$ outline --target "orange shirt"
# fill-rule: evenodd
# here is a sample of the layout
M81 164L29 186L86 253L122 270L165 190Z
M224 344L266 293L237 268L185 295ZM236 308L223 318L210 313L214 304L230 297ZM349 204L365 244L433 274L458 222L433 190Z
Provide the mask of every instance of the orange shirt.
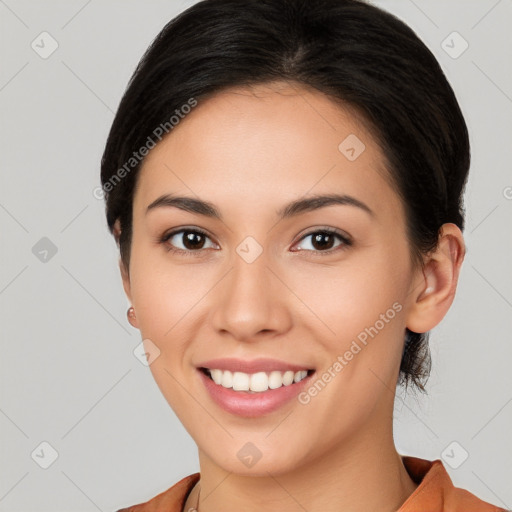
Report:
M403 463L414 482L419 484L416 489L403 504L397 512L506 512L505 509L486 503L467 491L454 486L440 459L432 461L407 456L402 456ZM185 501L189 493L200 477L200 473L195 473L184 478L167 490L148 501L137 505L119 510L116 512L182 512Z

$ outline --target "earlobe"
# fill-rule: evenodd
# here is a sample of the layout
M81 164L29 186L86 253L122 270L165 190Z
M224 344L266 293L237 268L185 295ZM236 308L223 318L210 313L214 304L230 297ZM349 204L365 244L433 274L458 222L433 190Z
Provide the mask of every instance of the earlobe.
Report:
M123 286L126 295L131 304L132 303L130 280L129 274L124 265L121 258L119 260L119 265L122 278ZM138 324L134 308L131 305L127 312L127 317L129 322L133 327L138 328Z
M407 323L407 328L414 332L422 333L430 330L438 324L446 314L454 299L460 270L465 254L465 246L463 236L460 230L455 224L447 223L442 226L439 233L439 239L437 248L429 254L422 270L422 277L416 283L416 288L411 292L414 300L408 314Z
M117 245L119 248L119 242L121 233L121 229L120 220L119 217L115 222L112 229L113 235L115 239Z
M138 328L138 326L135 311L133 307L132 306L128 308L127 313L127 317L129 322L133 327Z
M118 262L122 280L123 287L126 295L130 303L132 303L131 286L129 272L124 263L121 257L120 257ZM117 219L114 224L113 229L113 234L115 238L117 245L119 249L119 241L121 233L121 228L119 219ZM127 313L128 320L133 327L138 327L135 314L133 307L130 308Z

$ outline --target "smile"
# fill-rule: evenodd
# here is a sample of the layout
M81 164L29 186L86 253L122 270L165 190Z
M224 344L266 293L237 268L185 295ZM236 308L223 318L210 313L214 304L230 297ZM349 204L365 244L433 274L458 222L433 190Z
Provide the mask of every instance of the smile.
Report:
M288 386L301 381L308 376L308 370L292 371L294 370L264 372L262 371L250 374L238 371L234 372L228 370L216 369L202 368L202 371L213 380L216 384L228 389L232 389L235 391L244 391L252 393L259 393L268 391L270 389L277 389L283 386Z
M270 359L256 359L251 361L231 358L222 358L202 362L195 367L208 397L219 407L230 414L247 418L253 418L266 415L278 410L291 403L310 381L315 370L308 366L288 363L282 360Z

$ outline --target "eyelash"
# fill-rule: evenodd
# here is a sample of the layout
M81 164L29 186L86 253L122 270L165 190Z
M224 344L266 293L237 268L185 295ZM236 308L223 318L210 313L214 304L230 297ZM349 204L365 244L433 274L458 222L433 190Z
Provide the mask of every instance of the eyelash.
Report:
M310 232L303 235L297 243L301 242L308 237L317 234L323 234L334 235L343 243L335 248L323 251L316 251L300 249L293 252L307 252L317 256L330 255L339 250L344 250L353 245L352 240L337 230L332 228L322 228ZM193 233L202 235L208 238L210 238L206 232L198 228L189 229L185 228L182 228L165 234L159 239L159 243L163 244L166 251L189 256L196 257L200 255L204 249L192 250L185 250L174 247L167 243L174 235L181 233Z
M338 240L342 242L342 244L330 249L322 251L318 250L310 250L300 249L294 252L302 252L306 251L315 257L318 256L327 256L337 252L346 250L353 245L353 242L348 236L333 228L329 228L327 227L314 230L307 233L302 236L297 243L301 242L308 237L318 234L325 234L332 235L338 238Z
M166 251L178 254L187 256L196 257L201 254L204 249L200 249L195 251L189 250L184 250L173 247L166 242L175 235L181 233L193 233L200 234L208 238L210 238L208 234L202 230L198 228L189 229L187 228L180 228L182 229L175 230L163 235L160 240L160 243L163 244Z

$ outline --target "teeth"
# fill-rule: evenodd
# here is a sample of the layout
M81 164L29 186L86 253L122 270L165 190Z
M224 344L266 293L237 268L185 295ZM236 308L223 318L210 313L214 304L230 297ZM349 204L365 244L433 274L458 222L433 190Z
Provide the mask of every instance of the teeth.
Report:
M264 372L258 372L250 376L250 383L249 387L251 391L256 392L262 392L268 390L268 375Z
M210 370L210 373L213 380L216 384L220 385L222 381L222 371L218 369L213 369L215 370Z
M222 372L221 384L223 387L230 388L233 386L233 374L229 371L226 371Z
M282 379L283 385L287 386L293 383L295 374L294 373L293 371L286 371L283 375ZM307 376L307 371L306 374Z
M299 371L294 374L294 382L296 383L298 382L307 376L307 371L303 370L304 371Z
M306 377L308 372L305 370L294 372L290 370L284 372L278 371L272 371L267 374L266 372L258 372L253 374L249 374L242 372L232 372L227 370L213 369L208 369L212 379L215 383L226 388L231 388L236 391L263 392L269 389L276 389L282 386L287 386L300 381Z
M283 384L283 375L281 372L277 371L272 371L269 376L268 379L268 387L271 389L276 389L282 386Z
M240 372L235 372L233 375L233 384L232 386L235 391L248 391L250 386L250 376L247 374Z

